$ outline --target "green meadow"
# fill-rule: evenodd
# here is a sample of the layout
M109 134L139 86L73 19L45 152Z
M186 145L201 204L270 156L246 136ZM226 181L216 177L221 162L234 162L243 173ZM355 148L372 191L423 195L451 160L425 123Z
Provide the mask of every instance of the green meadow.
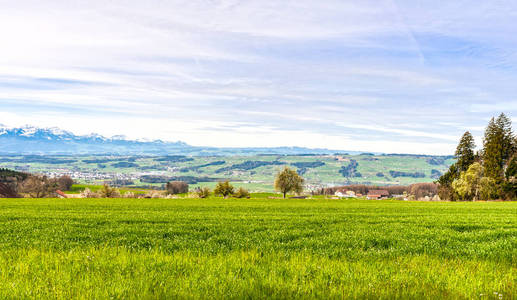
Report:
M383 201L312 199L271 199L266 193L244 199L0 199L0 298L22 299L26 298L55 299L85 298L90 299L153 299L187 298L202 299L311 298L440 299L508 299L517 298L517 202L476 202L472 203Z
M0 167L35 173L55 172L59 174L77 172L86 175L90 179L77 179L81 184L98 185L110 180L100 175L108 175L117 178L129 177L134 178L126 187L154 186L159 187L171 180L182 180L188 182L192 188L200 186L214 186L218 181L229 180L235 187L243 186L253 192L273 192L273 183L275 175L283 166L289 166L301 172L307 184L312 186L343 185L352 183L376 185L406 185L422 182L434 182L454 161L453 157L406 155L338 155L284 155L214 156L171 157L155 156L50 156L0 156ZM350 165L353 160L357 165L354 172L343 174L341 169ZM165 177L161 182L151 182L142 177L148 175ZM406 173L394 176L393 171ZM421 176L412 176L416 172L420 172Z

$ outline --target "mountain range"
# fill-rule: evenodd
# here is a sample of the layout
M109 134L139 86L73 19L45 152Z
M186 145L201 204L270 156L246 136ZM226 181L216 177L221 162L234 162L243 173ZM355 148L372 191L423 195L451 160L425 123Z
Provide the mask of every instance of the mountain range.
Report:
M343 153L343 151L324 149L314 149L299 147L279 147L271 148L265 147L243 148L225 148L192 146L180 141L174 142L167 142L159 140L148 141L142 140L130 140L123 136L114 136L110 138L97 134L84 135L80 136L59 128L42 128L31 126L26 126L18 128L9 128L0 124L0 154L20 154L27 155L31 154L46 155L75 155L98 154L129 155L139 154L146 155L194 155L198 156L205 155L246 155L269 154L297 155L304 154L333 154L337 152ZM356 151L345 151L350 154L360 154Z

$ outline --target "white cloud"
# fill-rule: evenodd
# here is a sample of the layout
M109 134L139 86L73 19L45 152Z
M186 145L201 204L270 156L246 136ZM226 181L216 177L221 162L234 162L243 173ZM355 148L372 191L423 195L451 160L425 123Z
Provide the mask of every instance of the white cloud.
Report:
M474 5L453 2L437 6L435 2L389 1L235 1L91 1L84 3L65 1L22 1L2 1L0 13L0 112L0 123L58 126L82 133L93 131L108 135L124 134L128 136L181 140L197 145L256 146L294 145L383 152L448 153L466 128L481 128L492 114L502 111L515 115L517 108L512 100L517 91L513 83L517 78L517 38L514 33L517 6L493 2Z

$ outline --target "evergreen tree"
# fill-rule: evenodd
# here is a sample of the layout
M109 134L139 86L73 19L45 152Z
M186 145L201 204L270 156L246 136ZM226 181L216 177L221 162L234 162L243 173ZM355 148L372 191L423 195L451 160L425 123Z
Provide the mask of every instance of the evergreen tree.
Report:
M510 119L502 112L501 115L497 118L496 123L497 126L501 132L502 136L501 138L502 142L502 154L503 163L508 162L511 157L516 150L515 137L512 128L512 123Z
M458 178L460 173L456 164L452 164L447 172L445 173L436 181L439 185L438 194L441 199L455 201L458 199L457 194L452 187L453 181Z
M507 167L505 173L505 177L507 181L513 180L517 179L517 155L511 159L507 165Z
M517 200L517 155L514 155L507 165L507 167L505 173L505 178L506 180L502 188L504 192L506 200L507 199Z
M462 137L456 149L455 155L457 160L456 163L450 166L449 170L438 179L437 182L440 186L438 193L441 199L456 200L459 195L455 190L451 184L457 179L459 179L461 173L467 171L470 166L476 161L477 157L474 151L475 145L474 139L471 133L467 130Z
M463 135L457 148L455 154L457 160L456 164L459 172L468 170L469 166L474 163L475 159L475 154L474 150L475 148L475 144L474 139L471 133L468 131Z
M504 133L501 127L500 128L493 117L489 123L485 131L485 134L483 142L483 165L487 176L496 180L497 181L502 181L503 165L504 167L503 145Z

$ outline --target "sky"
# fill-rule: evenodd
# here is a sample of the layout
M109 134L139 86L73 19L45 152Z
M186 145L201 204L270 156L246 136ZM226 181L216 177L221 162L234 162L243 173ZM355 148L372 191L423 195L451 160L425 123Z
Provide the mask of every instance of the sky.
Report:
M124 135L132 139L160 139L168 141L183 141L193 145L232 147L289 146L394 153L452 154L462 134L469 129L476 137L479 146L485 126L490 118L504 112L517 123L517 2L513 1L424 1L365 0L357 1L332 0L228 1L207 0L169 1L12 1L0 0L0 124L11 127L30 125L42 127L58 127L79 134L99 133L107 136Z

